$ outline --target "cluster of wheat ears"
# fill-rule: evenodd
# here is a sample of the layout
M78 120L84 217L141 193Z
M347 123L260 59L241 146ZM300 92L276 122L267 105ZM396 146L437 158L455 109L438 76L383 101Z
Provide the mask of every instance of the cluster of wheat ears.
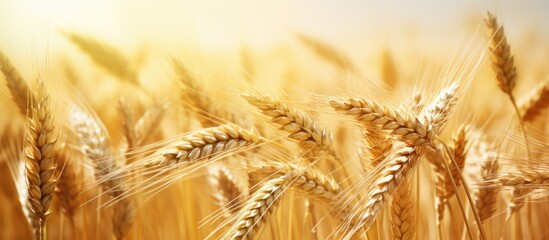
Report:
M0 52L0 67L6 86L4 93L12 104L1 111L13 114L1 130L0 165L2 183L0 233L3 239L187 239L469 239L541 239L549 237L549 230L544 225L549 213L546 203L549 168L544 139L548 117L544 110L549 104L549 84L545 81L530 94L516 95L518 72L506 34L494 15L488 13L484 19L485 42L479 44L487 60L466 62L477 69L484 65L491 66L491 73L482 79L486 85L498 86L501 93L489 93L500 105L499 112L487 114L473 112L481 102L467 101L474 92L471 80L476 73L448 68L445 75L449 80L439 81L438 92L404 87L403 93L394 94L354 89L361 94L351 98L343 90L336 96L312 94L304 100L287 75L284 98L266 94L255 88L254 62L247 51L240 52L245 73L242 92L217 91L182 60L170 61L178 81L160 93L146 89L137 70L123 54L104 42L72 32L60 33L102 71L132 90L124 96L106 96L95 89L82 89L72 73L65 82L64 91L53 91L49 79L26 80L7 55ZM303 34L295 34L298 41L339 72L338 89L349 89L344 80L357 73L359 65L321 41ZM383 86L395 89L404 84L390 55L383 56ZM105 105L92 107L89 101L95 98L106 98ZM102 108L115 108L116 114L103 114ZM507 127L494 127L495 122L505 122ZM401 104L392 107L391 101Z

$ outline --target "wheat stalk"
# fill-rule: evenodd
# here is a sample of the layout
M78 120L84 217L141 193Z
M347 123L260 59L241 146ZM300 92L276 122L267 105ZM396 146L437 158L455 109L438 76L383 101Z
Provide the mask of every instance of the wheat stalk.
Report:
M53 112L50 105L50 100L43 83L39 82L38 89L35 94L35 98L39 101L31 103L31 116L27 121L25 144L26 171L28 190L28 198L32 212L39 221L40 230L35 229L35 238L44 240L45 236L46 219L50 213L49 210L52 202L54 190L57 182L55 177L55 173L57 166L57 162L55 146L57 141L56 130L53 120Z
M207 128L185 135L179 140L158 151L155 158L149 161L144 165L147 167L163 167L172 166L182 162L187 163L192 163L198 160L206 160L216 156L248 147L250 147L260 142L262 138L255 129L248 131L234 124L230 124L217 127Z

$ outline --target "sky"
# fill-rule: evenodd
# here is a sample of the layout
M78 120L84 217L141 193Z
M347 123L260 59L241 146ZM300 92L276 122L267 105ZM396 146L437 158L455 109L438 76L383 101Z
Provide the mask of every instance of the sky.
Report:
M445 41L461 33L464 24L473 19L479 20L488 10L497 13L513 40L513 33L519 38L529 31L533 31L549 40L549 26L546 22L549 10L549 1L428 1L424 0L384 1L289 0L267 1L245 0L202 0L198 1L178 0L104 0L84 1L62 0L0 0L0 48L14 55L23 54L29 55L38 54L41 48L62 49L67 42L59 36L59 31L72 31L97 37L118 46L134 49L143 44L157 46L161 51L168 52L175 46L188 46L207 52L216 52L239 48L244 45L259 49L290 41L294 33L302 32L341 46L345 51L363 50L369 46L377 47L383 44L401 43L410 36L419 35L424 39ZM470 24L466 28L474 29L480 25Z

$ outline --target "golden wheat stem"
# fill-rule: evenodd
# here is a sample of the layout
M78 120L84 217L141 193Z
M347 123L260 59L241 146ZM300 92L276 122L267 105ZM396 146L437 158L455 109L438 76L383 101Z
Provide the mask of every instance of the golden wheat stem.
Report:
M518 120L519 126L520 127L523 134L524 141L526 150L527 152L527 156L528 162L529 162L531 158L531 154L530 149L529 142L527 134L524 123L522 120L521 115L515 100L514 96L511 93L509 96L513 107L515 111L515 115L516 115Z

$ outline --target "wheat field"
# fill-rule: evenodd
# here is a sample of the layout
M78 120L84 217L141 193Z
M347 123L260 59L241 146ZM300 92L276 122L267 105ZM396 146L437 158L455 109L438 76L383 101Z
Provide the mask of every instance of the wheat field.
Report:
M438 4L422 0L408 10L396 10L397 2L361 4L304 1L300 2L260 3L238 0L233 3L214 1L103 2L78 4L55 0L49 5L30 0L10 1L0 3L0 76L0 239L548 239L549 135L549 71L547 67L549 31L542 15L549 6L542 1L520 8L515 3L495 2L454 9L458 3Z

